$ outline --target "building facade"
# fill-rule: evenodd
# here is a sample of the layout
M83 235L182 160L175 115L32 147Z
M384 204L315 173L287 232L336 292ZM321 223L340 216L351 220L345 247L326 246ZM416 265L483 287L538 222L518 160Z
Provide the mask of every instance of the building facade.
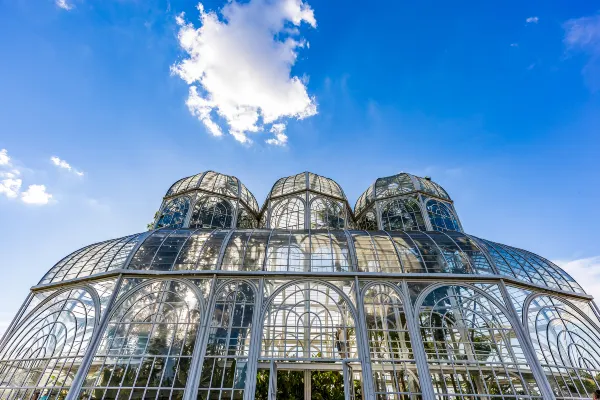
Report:
M591 297L564 270L535 253L465 234L449 194L432 180L404 173L375 180L351 208L341 187L333 180L308 172L277 180L262 207L239 179L210 171L176 181L166 193L150 231L90 245L74 252L55 264L30 293L0 342L0 399L305 399L585 399L600 386L600 314Z

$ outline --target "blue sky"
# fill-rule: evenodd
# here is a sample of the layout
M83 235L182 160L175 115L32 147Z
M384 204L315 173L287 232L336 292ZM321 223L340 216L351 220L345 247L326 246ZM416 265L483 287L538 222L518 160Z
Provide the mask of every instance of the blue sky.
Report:
M0 330L10 321L31 286L64 255L87 244L144 230L159 206L162 195L176 179L209 169L238 176L261 202L277 178L307 170L333 178L342 185L352 204L375 178L404 171L431 176L451 193L466 232L533 251L565 265L591 293L600 296L600 250L597 244L600 142L600 6L591 2L480 2L392 2L372 4L345 1L253 0L236 3L202 1L202 16L195 1L139 1L45 0L36 2L0 0L0 150L0 214L3 228L0 234L1 267L4 274Z

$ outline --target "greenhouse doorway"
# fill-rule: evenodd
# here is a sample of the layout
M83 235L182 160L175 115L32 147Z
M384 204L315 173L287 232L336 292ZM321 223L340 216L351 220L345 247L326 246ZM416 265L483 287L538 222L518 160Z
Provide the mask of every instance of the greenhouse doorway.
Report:
M349 362L335 363L299 363L272 362L260 364L257 377L255 399L262 400L362 400L362 386L361 371Z

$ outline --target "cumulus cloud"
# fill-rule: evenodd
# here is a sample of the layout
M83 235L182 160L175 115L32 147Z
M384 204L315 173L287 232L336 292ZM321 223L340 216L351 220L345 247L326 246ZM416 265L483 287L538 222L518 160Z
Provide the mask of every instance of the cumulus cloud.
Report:
M14 198L17 197L22 184L22 180L20 179L7 178L7 179L0 180L0 193L10 198Z
M50 159L53 164L58 167L69 171L74 173L79 176L83 176L85 174L81 171L79 171L73 168L69 163L64 160L63 160L56 156L52 156Z
M573 19L566 21L563 26L565 30L564 44L568 50L580 52L587 54L589 59L582 71L588 85L594 90L600 88L600 14L592 16Z
M177 17L179 44L186 54L184 58L172 66L171 71L190 85L187 103L190 112L204 124L210 134L221 137L226 130L241 143L252 142L247 134L270 130L275 136L269 143L278 145L288 139L280 128L272 129L275 124L285 127L284 120L291 118L301 119L317 114L316 100L307 93L307 79L291 75L291 68L296 62L299 49L309 45L300 36L299 29L303 23L316 28L316 22L313 11L309 5L299 0L253 0L239 4L234 0L226 4L218 13L205 10L203 5L199 2L200 28L186 21L183 14Z
M27 190L21 194L21 200L24 202L29 204L42 205L48 204L48 203L53 196L46 192L46 185L29 185Z
M70 4L65 0L56 0L55 3L59 8L63 9L68 11L73 9L74 7L74 5Z
M600 299L600 256L571 260L561 260L553 261L571 275L578 283L582 285L584 290L589 294L593 296L596 300Z
M10 165L10 161L11 159L8 155L8 153L6 149L1 149L0 152L0 165L2 166L6 166Z
M534 17L529 17L526 19L526 23L537 23L539 22L539 18L536 16L532 16Z

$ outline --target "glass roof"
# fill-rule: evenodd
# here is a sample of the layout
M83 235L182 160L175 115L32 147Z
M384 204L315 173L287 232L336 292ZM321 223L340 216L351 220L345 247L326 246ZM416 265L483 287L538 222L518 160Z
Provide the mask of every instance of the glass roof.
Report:
M379 178L360 196L355 205L354 211L356 215L360 214L365 208L376 200L418 191L424 192L433 196L448 200L450 200L448 193L439 185L428 178L423 178L406 173L401 173L393 176Z
M548 260L527 251L466 235L460 232L416 231L302 230L273 230L265 229L243 230L175 229L161 229L95 244L76 251L59 262L46 275L40 283L49 283L93 275L115 269L174 271L207 270L309 272L346 272L353 271L379 273L435 273L500 275L533 284L570 292L585 293L580 285L563 270Z
M335 197L341 199L346 200L345 194L339 185L334 180L309 172L304 172L299 174L287 177L281 178L275 183L269 194L268 198L272 198L303 191L308 189L325 195Z
M226 175L211 171L208 171L181 179L173 184L164 197L169 197L191 190L198 189L217 194L240 199L255 213L259 212L258 204L254 196L239 179L233 176Z

